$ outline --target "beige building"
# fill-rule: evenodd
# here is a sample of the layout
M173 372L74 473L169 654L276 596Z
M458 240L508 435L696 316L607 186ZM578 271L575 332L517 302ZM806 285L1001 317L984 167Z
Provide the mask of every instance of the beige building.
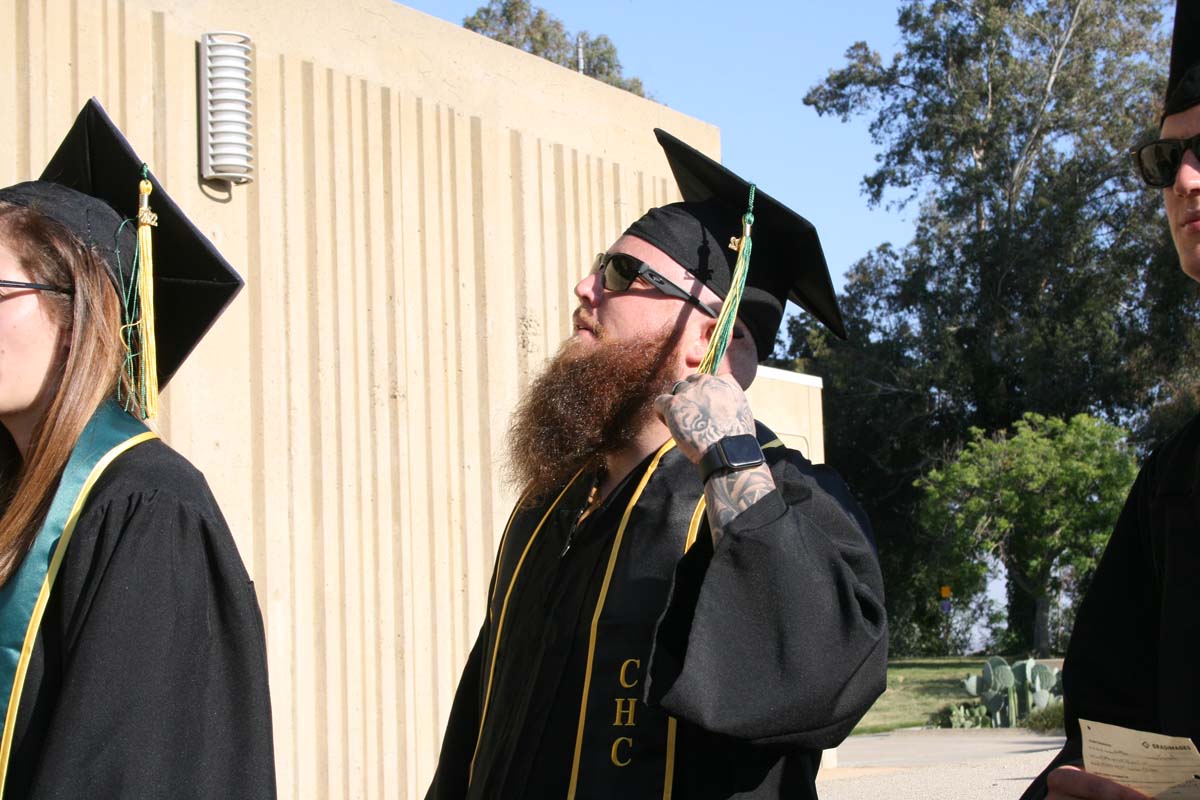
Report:
M646 208L678 197L651 129L658 125L716 156L720 139L715 127L385 0L334 3L303 0L0 0L0 114L0 186L36 176L86 98L97 96L170 191L246 278L247 287L166 391L161 432L205 472L230 522L257 588L267 629L281 798L420 798L430 777L453 690L481 618L497 537L515 494L499 477L507 418L521 387L568 331L572 286L599 252ZM254 42L256 180L240 186L199 180L196 42L207 31L247 33ZM817 461L823 456L819 380L787 374L761 380L750 395L759 415Z

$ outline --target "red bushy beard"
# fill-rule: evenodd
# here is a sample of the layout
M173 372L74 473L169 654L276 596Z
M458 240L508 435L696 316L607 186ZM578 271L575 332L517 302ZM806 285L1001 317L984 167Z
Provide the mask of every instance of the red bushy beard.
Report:
M538 503L552 490L561 487L580 470L595 470L604 466L605 456L627 447L652 418L654 398L668 391L675 378L672 354L676 341L670 326L657 333L631 341L606 341L603 330L596 329L597 341L588 346L576 340L568 340L528 389L513 416L509 440L508 476L527 489L527 503Z

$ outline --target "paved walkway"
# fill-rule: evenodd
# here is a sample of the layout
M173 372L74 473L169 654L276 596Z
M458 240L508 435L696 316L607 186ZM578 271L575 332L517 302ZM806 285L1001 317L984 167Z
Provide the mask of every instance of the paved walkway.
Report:
M860 800L864 798L983 800L1016 800L1062 745L1064 737L1041 735L1018 729L939 730L908 730L850 737L837 750L837 767L823 768L817 779L820 800Z

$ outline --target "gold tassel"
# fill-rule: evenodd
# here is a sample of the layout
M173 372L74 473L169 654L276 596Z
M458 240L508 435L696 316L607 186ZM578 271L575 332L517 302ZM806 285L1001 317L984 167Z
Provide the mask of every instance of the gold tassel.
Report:
M138 285L138 339L140 350L137 394L141 402L143 419L152 419L158 414L158 388L153 285L153 260L151 227L157 225L157 215L150 210L149 197L152 190L151 182L144 178L139 182L138 237L138 260L139 264Z

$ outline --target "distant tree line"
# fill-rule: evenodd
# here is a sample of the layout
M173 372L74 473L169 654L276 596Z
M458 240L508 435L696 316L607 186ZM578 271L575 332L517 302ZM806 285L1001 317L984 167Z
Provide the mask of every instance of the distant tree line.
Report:
M492 0L463 21L463 26L472 31L597 79L640 96L646 96L642 81L636 77L624 77L616 46L608 36L602 34L593 36L586 31L570 34L560 20L541 8L533 6L528 0Z

